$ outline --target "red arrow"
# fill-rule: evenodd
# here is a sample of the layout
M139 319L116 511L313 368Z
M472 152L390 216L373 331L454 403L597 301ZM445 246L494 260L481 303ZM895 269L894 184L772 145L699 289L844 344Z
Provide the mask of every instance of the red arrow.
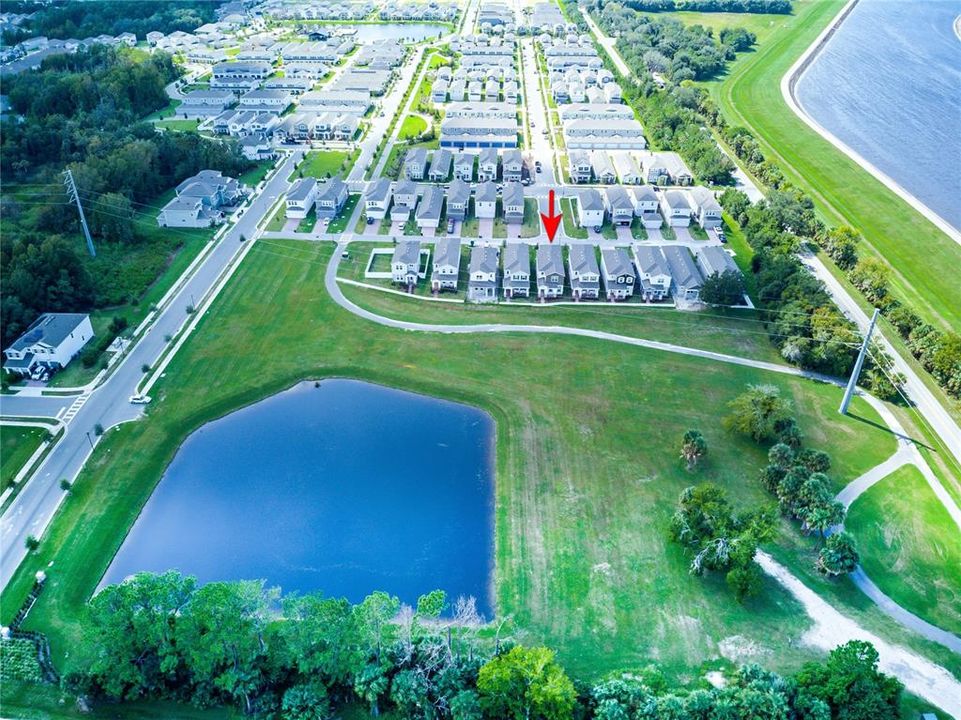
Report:
M559 224L563 216L562 213L555 215L555 193L553 189L549 191L549 216L543 213L539 213L548 236L549 242L553 241Z

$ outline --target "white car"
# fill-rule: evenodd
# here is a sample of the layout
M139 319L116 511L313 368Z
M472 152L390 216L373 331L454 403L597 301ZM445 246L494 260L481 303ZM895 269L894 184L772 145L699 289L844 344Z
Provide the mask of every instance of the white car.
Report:
M147 404L151 402L151 397L146 395L140 394L137 394L130 396L129 401L132 404Z

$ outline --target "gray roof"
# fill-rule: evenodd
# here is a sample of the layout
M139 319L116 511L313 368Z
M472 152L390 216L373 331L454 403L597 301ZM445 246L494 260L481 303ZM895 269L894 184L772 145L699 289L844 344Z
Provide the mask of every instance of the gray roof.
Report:
M740 274L740 271L730 255L721 247L716 245L699 248L697 252L697 259L705 277L730 271Z
M472 170L474 162L474 155L462 152L455 155L454 163L456 167L466 167Z
M579 273L592 273L599 274L599 270L596 258L594 247L590 245L578 244L572 244L569 249L569 260L572 270Z
M662 248L666 260L670 269L673 280L678 286L686 288L700 287L702 283L701 275L694 262L688 249L682 246L670 245Z
M530 274L530 261L528 245L523 243L507 243L504 248L503 259L505 273L514 273L518 272Z
M337 198L346 187L345 183L338 177L333 177L319 184L317 199L318 202L328 198Z
M448 204L466 205L470 197L470 188L469 184L460 179L456 179L450 183L448 190Z
M417 195L417 183L407 179L398 180L394 185L394 195Z
M495 273L497 269L498 259L498 254L496 249L492 247L475 246L471 251L470 262L469 268L471 273L477 272L488 273Z
M28 327L27 331L11 344L10 349L21 350L40 342L53 347L60 345L88 316L81 313L44 313Z
M694 201L700 208L713 210L717 212L721 211L720 205L717 201L713 192L704 186L696 186L689 189L689 192Z
M633 202L624 186L617 185L607 188L607 193L608 201L613 209L626 209L633 212Z
M441 238L435 243L434 258L433 263L435 270L440 266L451 266L459 268L460 264L461 250L460 240L455 237Z
M634 188L632 191L635 197L638 202L647 201L652 201L657 202L658 198L657 194L650 185L645 184Z
M686 209L690 209L690 205L684 193L678 190L669 190L664 193L665 200L671 208Z
M452 160L452 153L448 150L443 148L434 151L432 158L430 169L430 173L439 173L445 175L449 174Z
M504 184L502 196L504 206L512 206L519 205L523 207L524 203L524 192L523 187L520 182L513 181Z
M618 276L621 275L634 275L634 270L627 252L622 248L608 248L602 248L602 257L606 271L610 275Z
M589 188L582 190L579 194L578 199L581 206L585 211L600 210L604 210L604 203L599 191L593 188Z
M502 161L505 166L509 164L515 164L522 165L523 163L521 151L514 149L504 150Z
M476 200L480 202L495 202L497 197L497 189L495 184L491 181L487 181L478 185L475 194Z
M443 189L438 186L431 185L426 188L423 195L422 200L417 209L416 216L418 220L428 220L439 219L443 205L444 195Z
M293 201L302 202L307 198L314 189L317 184L317 180L312 177L298 179L293 184L287 194L287 199Z
M479 154L479 161L481 164L492 163L496 166L498 162L498 151L494 148L482 148Z
M390 190L391 182L389 178L381 177L376 180L371 182L366 189L365 194L365 198L370 200L381 201L386 200L390 195Z
M405 157L405 165L417 164L418 165L426 165L427 159L427 149L422 147L414 148L408 151Z
M402 240L396 244L392 257L392 264L399 264L410 265L419 264L420 254L420 242L412 240Z
M639 245L635 247L635 255L637 262L639 272L644 276L665 275L671 276L670 269L660 249L656 247Z
M536 262L538 275L543 274L551 274L558 273L563 277L565 273L563 262L563 257L561 247L555 244L542 244L537 247Z

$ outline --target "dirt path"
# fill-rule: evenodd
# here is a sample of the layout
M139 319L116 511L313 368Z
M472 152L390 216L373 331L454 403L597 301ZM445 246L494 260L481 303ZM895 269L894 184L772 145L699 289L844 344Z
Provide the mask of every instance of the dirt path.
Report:
M903 682L908 691L926 700L954 717L961 717L961 683L942 667L900 646L892 644L860 627L857 623L841 614L766 553L759 551L756 556L756 560L764 571L777 581L801 603L814 624L802 637L802 642L807 645L828 651L850 640L864 640L872 643L879 653L879 666L881 671L897 677Z

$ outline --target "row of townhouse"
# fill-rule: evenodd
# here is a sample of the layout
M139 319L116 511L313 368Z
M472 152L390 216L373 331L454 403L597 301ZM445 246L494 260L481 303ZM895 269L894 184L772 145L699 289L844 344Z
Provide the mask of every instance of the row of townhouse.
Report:
M688 190L670 189L658 193L651 185L627 186L615 185L605 189L603 193L599 189L589 188L581 190L576 197L578 210L576 220L581 227L601 228L609 216L613 225L630 225L636 216L639 220L646 229L659 229L665 220L671 227L688 227L693 217L704 230L720 227L722 223L722 209L708 188L698 186Z
M609 82L600 86L586 86L581 82L553 81L551 85L551 91L554 101L559 105L570 103L589 103L594 104L619 103L623 102L623 95L620 87L617 83Z
M694 181L691 172L675 152L646 153L642 162L638 162L638 156L629 152L610 152L600 149L589 152L584 149L574 148L568 154L568 170L572 183L587 183L594 181L604 184L610 184L618 181L623 184L632 185L647 183L654 185L689 185Z
M331 113L295 113L281 117L274 113L234 110L228 110L214 118L210 125L214 133L243 138L254 136L261 136L272 139L279 143L296 143L314 140L325 140L350 141L355 137L360 127L358 118L354 115Z
M328 86L327 90L338 91L349 91L366 92L372 96L380 96L385 93L394 76L393 71L388 69L378 69L367 67L350 67L339 75L333 83Z
M516 106L520 96L519 84L514 80L505 81L502 86L496 79L464 81L460 80L448 81L439 77L432 82L430 94L431 101L435 103L456 102L468 101L474 103L485 101L489 103L496 103L502 100L504 104L511 104Z
M361 116L365 115L373 105L371 94L368 90L334 90L326 89L306 92L299 99L299 109L303 111L313 111L336 112Z
M321 181L311 177L299 179L293 183L286 196L285 202L287 218L305 219L313 210L318 218L332 218L336 216L348 201L348 191L346 183L338 177L334 177Z
M498 198L501 202L502 216L507 224L519 224L524 221L525 197L523 186L517 182L504 183L501 193L495 183L488 181L478 184L473 190L468 182L458 179L453 180L447 187L432 185L421 185L409 180L402 180L392 183L388 178L379 178L369 184L364 194L364 204L367 217L374 220L384 219L389 216L392 222L405 222L413 216L420 229L438 228L445 207L447 219L462 221L472 216L482 219L494 219L497 213Z
M466 67L462 65L453 70L450 66L440 66L435 73L435 77L452 82L462 81L467 82L478 80L482 81L495 80L502 82L517 81L518 77L515 68L510 66L488 64L480 67Z
M578 84L586 90L593 88L605 88L611 84L616 85L613 73L604 67L598 69L579 66L556 69L548 75L549 86L553 86L556 83Z
M472 148L516 148L518 144L518 137L519 127L516 119L496 118L490 117L485 119L467 118L453 118L442 120L441 129L440 146L444 148L455 148L459 149Z
M426 3L418 2L396 2L389 0L386 4L382 5L378 16L383 20L395 20L410 21L414 20L453 21L458 17L459 9L457 3L439 3L432 0Z
M520 150L505 150L500 156L496 148L485 148L476 154L468 152L453 153L444 147L432 152L429 167L427 148L414 148L408 151L404 161L403 174L407 179L417 181L446 182L450 177L452 167L455 178L469 182L473 180L476 158L477 178L481 181L493 181L498 179L498 171L499 165L501 170L500 177L505 182L521 182L530 176Z
M646 148L646 142L641 124L635 118L600 118L579 117L563 121L563 131L566 145L570 150L581 149L619 149L642 150Z
M326 2L322 1L304 2L289 0L271 0L259 4L255 9L258 13L277 18L320 20L362 20L369 16L377 7L371 2Z

